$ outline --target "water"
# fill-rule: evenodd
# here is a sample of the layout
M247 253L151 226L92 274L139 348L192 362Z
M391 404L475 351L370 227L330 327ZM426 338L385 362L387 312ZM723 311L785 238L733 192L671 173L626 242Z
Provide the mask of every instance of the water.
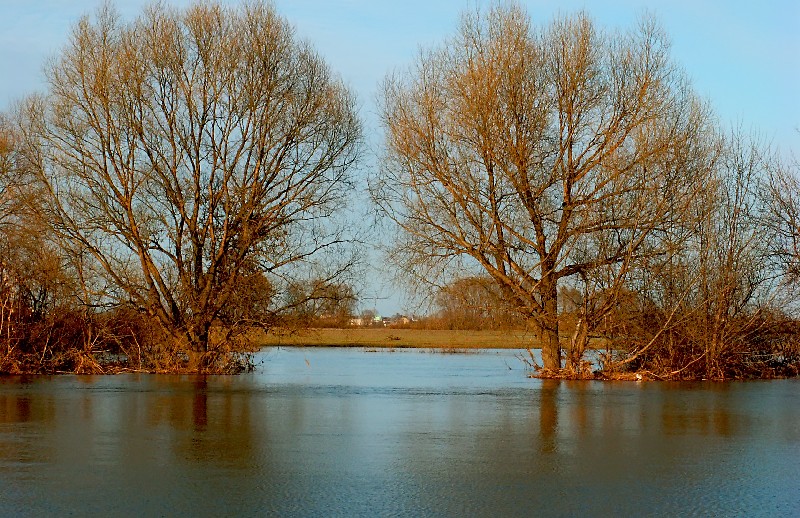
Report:
M762 382L670 384L664 383L554 382L529 379L513 351L486 351L479 354L444 354L416 351L377 352L337 349L276 349L263 352L257 373L232 377L155 376L151 375L23 377L0 378L0 514L12 516L74 515L79 516L465 516L800 516L800 380Z

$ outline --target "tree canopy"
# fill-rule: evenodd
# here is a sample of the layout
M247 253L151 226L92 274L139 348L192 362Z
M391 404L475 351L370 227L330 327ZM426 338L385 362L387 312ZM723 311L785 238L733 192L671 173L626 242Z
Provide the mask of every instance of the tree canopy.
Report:
M176 351L189 353L195 369L213 369L219 359L224 358L228 339L212 340L212 324L223 323L228 332L242 322L219 320L236 315L252 326L279 310L279 297L259 306L267 313L245 315L225 309L258 271L269 278L260 285L280 285L317 256L347 241L345 230L333 218L343 207L351 189L349 172L358 157L361 127L354 106L354 97L310 46L295 37L292 27L266 3L252 1L234 9L204 2L179 11L157 3L129 24L106 5L93 18L85 17L76 25L67 45L48 69L49 91L45 97L31 99L22 109L28 154L50 192L53 223L58 234L84 259L94 281L97 297L138 308L156 321ZM338 272L353 255L341 252L330 261Z
M394 249L397 262L418 279L439 278L473 265L491 276L509 300L540 330L545 368L557 371L561 366L558 321L558 283L564 278L589 276L610 267L622 276L630 260L662 254L680 226L672 224L685 214L705 182L710 165L711 116L705 104L694 95L682 71L670 60L668 40L656 23L647 17L627 33L604 32L584 13L558 18L547 27L535 28L522 8L512 4L464 15L456 36L437 48L422 52L410 70L389 76L382 91L382 115L386 133L385 165L372 184L373 196L383 214L394 220L402 231Z

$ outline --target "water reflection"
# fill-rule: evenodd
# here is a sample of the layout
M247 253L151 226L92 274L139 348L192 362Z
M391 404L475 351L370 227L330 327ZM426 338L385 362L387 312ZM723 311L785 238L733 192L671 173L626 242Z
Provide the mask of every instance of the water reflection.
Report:
M557 450L558 442L557 434L558 426L558 412L557 397L561 382L558 380L542 380L540 391L539 412L539 423L540 451L543 453L552 453Z
M23 423L32 420L31 398L27 397L9 397L0 393L0 423Z
M609 514L738 514L766 509L775 514L799 512L796 496L800 447L800 416L796 381L743 384L653 384L540 381L527 379L522 369L508 370L509 359L491 351L480 355L366 354L355 351L272 351L262 372L251 376L219 377L130 375L109 377L0 378L0 509L18 514L257 515L450 515Z

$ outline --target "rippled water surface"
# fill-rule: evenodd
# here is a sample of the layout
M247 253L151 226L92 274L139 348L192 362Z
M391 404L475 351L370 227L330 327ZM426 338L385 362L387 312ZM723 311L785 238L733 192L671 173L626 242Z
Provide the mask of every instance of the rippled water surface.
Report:
M664 516L800 516L800 381L673 384L662 383L552 382L529 379L513 351L485 351L478 354L444 354L419 351L378 352L338 349L275 349L262 352L256 374L228 377L130 375L83 377L0 378L0 514L18 516L66 515L87 516L420 516Z

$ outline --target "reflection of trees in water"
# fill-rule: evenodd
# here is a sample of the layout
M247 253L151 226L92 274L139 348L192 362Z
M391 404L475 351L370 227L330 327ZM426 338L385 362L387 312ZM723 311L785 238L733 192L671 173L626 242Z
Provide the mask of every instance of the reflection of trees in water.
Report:
M588 514L578 503L595 499L591 514L618 514L627 502L654 499L653 509L668 509L679 490L702 496L721 465L731 472L721 480L754 480L748 471L756 456L769 451L771 442L730 458L730 443L759 434L797 433L797 415L774 403L794 400L791 384L777 397L772 384L701 385L610 383L534 380L524 389L404 391L328 386L259 386L242 377L121 376L98 378L77 388L71 377L39 382L33 389L0 381L0 470L25 462L38 483L62 500L67 491L80 503L99 487L113 499L146 494L159 513L168 507L177 514L212 514L222 505L232 506L217 514L319 514L333 499L357 514L391 514L398 509L416 510L420 514L512 515L526 508L567 515ZM214 487L205 501L198 497L198 487ZM564 498L569 491L580 493L581 499ZM27 422L25 435L14 434Z
M560 380L543 380L540 391L539 408L539 433L540 451L543 453L553 453L557 451L558 447L558 418L559 420L557 396L560 384Z
M51 443L37 439L34 434L30 432L30 427L25 427L29 430L20 436L20 426L32 423L39 423L45 427L49 427L56 418L57 407L53 399L49 397L38 397L24 389L25 379L21 379L18 385L12 381L7 380L0 382L0 462L15 465L22 463L42 463L52 458L54 448Z
M684 385L541 380L541 385L524 396L518 395L475 401L473 397L450 396L443 401L421 400L409 413L402 430L399 455L403 472L423 500L446 487L460 486L459 498L470 500L473 495L527 493L531 503L561 494L568 485L580 484L590 494L596 494L601 514L618 509L619 502L604 502L605 495L631 493L631 498L640 487L656 491L657 479L681 484L688 465L701 478L706 476L705 467L697 465L697 458L706 458L709 467L718 465L726 450L710 446L704 435L713 435L725 443L730 435L743 435L749 419L738 404L739 398L724 387L689 387ZM455 511L467 504L447 495L441 503L447 509ZM564 506L568 514L581 510ZM469 505L482 506L486 503L469 501Z
M55 414L55 407L51 398L46 397L37 397L27 389L32 378L24 376L9 376L4 379L0 378L0 424L10 424L25 423L33 421L51 421Z
M223 458L227 466L247 467L258 461L263 448L269 448L268 430L254 422L264 420L253 416L253 409L265 406L256 404L257 394L245 387L240 390L235 385L243 380L219 377L146 376L63 378L36 381L37 389L30 392L24 385L6 382L0 386L0 461L17 462L22 458L53 462L66 459L85 462L141 464L144 460L160 459L164 462L214 463ZM14 432L24 423L32 423L40 439L19 439Z
M171 377L162 384L160 378L152 381L160 391L155 395L143 395L144 399L130 402L135 407L145 406L146 426L153 428L163 428L170 439L163 445L170 450L176 459L202 463L213 463L223 458L228 465L242 467L252 465L260 455L260 448L269 444L265 430L259 430L253 422L254 392L246 390L236 390L235 381L221 377L208 378L200 375Z
M27 396L0 395L0 423L4 424L23 423L33 420L31 398Z
M207 378L204 376L195 380L193 384L194 394L192 410L193 410L192 415L193 426L195 431L203 431L208 423L208 405Z
M696 385L670 385L675 390L682 392L682 397L666 399L661 407L661 425L664 432L671 434L684 434L692 433L708 436L729 437L742 431L744 427L749 426L746 418L743 413L736 411L737 404L735 391L731 390L732 384L715 382Z

